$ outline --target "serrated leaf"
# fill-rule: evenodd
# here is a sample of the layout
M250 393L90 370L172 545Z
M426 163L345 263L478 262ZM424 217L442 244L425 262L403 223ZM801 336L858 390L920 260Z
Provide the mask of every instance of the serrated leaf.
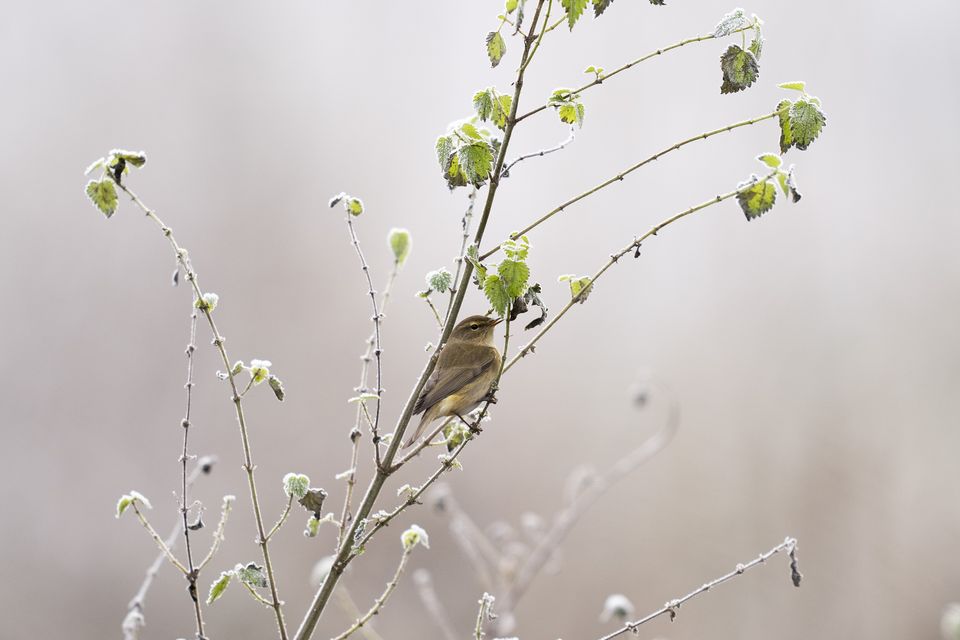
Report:
M444 293L450 288L453 278L452 274L445 268L440 268L440 269L433 271L427 273L425 278L429 288L439 293Z
M607 8L611 4L613 0L592 0L593 7L594 11L594 16L597 17L601 15Z
M486 47L488 56L492 67L497 67L506 51L505 41L498 31L490 31L486 37Z
M299 500L305 496L309 488L310 481L308 476L291 472L286 474L283 479L283 489L285 494L289 497L295 497Z
M402 265L405 261L411 249L412 241L410 233L407 229L399 228L392 228L388 234L387 241L397 264Z
M490 145L485 142L482 141L462 146L457 153L460 168L467 182L479 187L488 179L493 165L494 157Z
M506 295L512 300L521 296L525 293L530 273L529 268L525 262L507 259L504 259L498 266L498 274Z
M721 89L722 94L739 92L752 85L756 80L759 74L759 66L753 53L743 49L737 45L731 45L721 57L721 67L723 78Z
M724 16L714 29L713 36L716 38L724 37L750 25L750 21L746 16L742 8L737 8Z
M757 156L757 160L765 164L771 168L778 168L782 165L782 160L780 156L775 154L767 153Z
M144 151L135 152L119 149L110 150L109 159L109 163L111 167L115 166L118 161L122 160L126 163L138 168L143 166L147 160L145 153Z
M501 244L501 248L507 258L515 260L526 260L529 253L529 239L525 235L515 239L508 239Z
M578 103L569 103L559 106L558 111L559 118L563 122L571 125L576 124L581 127L582 127L585 109L582 103L576 102Z
M757 33L748 46L748 48L758 61L761 57L765 41L764 37L759 33Z
M116 190L113 181L108 178L101 178L103 179L88 182L86 189L86 194L93 204L108 218L112 216L116 210L118 202Z
M451 156L455 153L456 146L453 141L451 136L442 136L437 139L435 147L439 164L442 170L445 171L448 169Z
M588 0L560 0L561 5L565 11L569 28L571 31L576 21L580 18L588 4Z
M748 221L758 217L772 208L776 199L776 186L768 180L767 181L757 182L746 188L746 186L749 182L741 185L743 188L737 195L737 199ZM758 179L754 175L750 181L751 182Z
M806 91L805 90L805 81L792 81L778 84L779 89L780 88L802 92Z
M230 582L234 574L233 571L225 571L220 574L218 579L211 585L206 603L210 605L220 597L226 589Z
M818 104L806 99L800 99L791 106L789 112L790 124L793 135L793 145L800 150L806 150L809 146L819 135L825 125L826 119Z
M511 304L511 298L507 293L503 282L498 274L488 274L483 282L483 290L486 297L497 314L501 317L505 315Z
M798 191L794 175L794 168L792 165L786 173L782 171L777 174L777 178L784 195L789 198L794 203L799 202L802 196Z
M568 282L571 298L576 299L578 303L583 304L593 291L591 278L587 276L579 277L572 274L559 276L558 281L562 282L564 281Z
M778 116L781 131L780 140L780 147L781 153L786 153L793 145L793 134L790 119L790 110L792 105L792 101L784 99L778 104L776 109Z
M247 584L254 587L266 588L268 584L266 575L262 567L253 562L246 565L236 565L234 569L234 573L238 579Z

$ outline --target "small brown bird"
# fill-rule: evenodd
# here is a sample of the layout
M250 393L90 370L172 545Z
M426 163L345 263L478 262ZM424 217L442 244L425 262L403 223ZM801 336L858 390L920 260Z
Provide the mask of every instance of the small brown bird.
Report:
M457 416L462 417L477 407L488 395L491 385L499 372L502 356L493 343L494 329L501 320L478 315L465 318L456 325L441 352L436 367L426 382L414 408L414 415L425 412L414 434L404 443L404 448L411 446L420 437L431 422L442 417Z

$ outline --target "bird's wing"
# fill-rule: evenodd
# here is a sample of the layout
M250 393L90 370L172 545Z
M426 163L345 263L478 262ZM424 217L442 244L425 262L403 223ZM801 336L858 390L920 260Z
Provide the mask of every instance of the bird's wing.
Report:
M440 361L428 379L414 408L414 414L419 414L476 379L494 364L497 352L492 348L487 351L487 356L480 362L472 363L467 366L452 366L443 362L442 353ZM441 369L447 374L446 379L442 384L438 384L439 380L439 373Z

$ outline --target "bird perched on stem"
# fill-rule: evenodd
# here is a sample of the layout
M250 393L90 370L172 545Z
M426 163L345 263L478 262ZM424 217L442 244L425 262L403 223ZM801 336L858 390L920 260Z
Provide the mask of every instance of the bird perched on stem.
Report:
M411 446L421 436L428 425L435 420L442 417L456 416L462 418L488 398L491 386L499 373L502 357L493 343L494 329L502 320L478 315L465 318L456 325L441 352L436 367L425 384L414 408L414 414L424 413L415 432L404 444L404 448Z

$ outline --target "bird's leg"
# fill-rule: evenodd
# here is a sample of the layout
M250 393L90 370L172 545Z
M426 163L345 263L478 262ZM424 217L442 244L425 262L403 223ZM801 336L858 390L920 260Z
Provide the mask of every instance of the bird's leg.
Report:
M479 420L476 421L476 423L471 423L462 416L460 414L456 414L462 423L467 426L470 431L475 434L479 434L482 430L479 426Z

